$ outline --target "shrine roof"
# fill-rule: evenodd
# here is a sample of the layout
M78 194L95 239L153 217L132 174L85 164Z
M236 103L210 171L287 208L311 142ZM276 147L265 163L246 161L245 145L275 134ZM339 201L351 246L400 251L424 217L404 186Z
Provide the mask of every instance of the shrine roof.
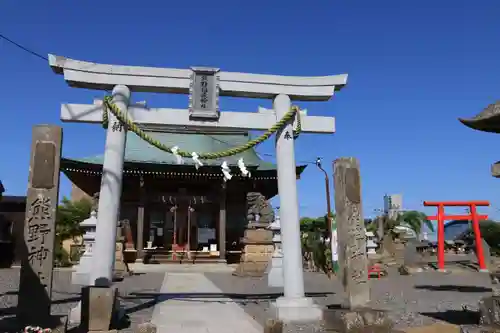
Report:
M477 130L487 132L500 133L500 101L495 102L497 103L491 104L478 114L474 117L469 119L459 118L459 121L468 127Z
M248 142L251 138L249 134L241 132L237 133L227 133L207 134L188 132L181 132L171 133L151 131L147 131L148 135L168 146L178 146L180 150L200 153L207 152L217 152L222 151L242 145ZM163 151L149 144L130 131L127 135L125 158L125 163L157 164L168 165L178 165L175 156L169 153ZM243 158L246 166L262 171L271 170L275 170L276 166L272 163L262 160L257 154L254 149L250 149L242 153L227 158L212 160L203 160L203 163L208 166L220 166L223 161L227 162L229 166L237 166L237 162L239 158ZM104 159L104 155L99 155L83 158L62 158L62 166L69 163L82 163L98 165L102 165ZM189 158L184 158L184 165L194 165L193 161Z

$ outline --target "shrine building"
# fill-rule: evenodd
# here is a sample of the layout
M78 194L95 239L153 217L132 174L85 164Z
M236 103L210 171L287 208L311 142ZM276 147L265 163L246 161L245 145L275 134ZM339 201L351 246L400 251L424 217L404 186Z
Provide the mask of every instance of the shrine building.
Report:
M224 262L239 257L241 247L240 242L247 224L247 213L246 196L248 192L261 192L268 200L278 194L276 166L261 159L253 149L227 158L214 160L203 160L203 166L196 169L192 159L184 159L184 164L179 164L174 155L164 152L142 140L132 132L127 132L121 203L120 220L128 219L131 227L133 241L138 261L166 263L171 262ZM245 144L251 139L247 132L226 131L203 134L191 131L164 132L147 129L148 135L168 146L177 146L184 151L203 152L219 152ZM62 158L61 163L61 170L73 184L72 199L76 199L77 193L83 191L85 195L92 196L100 190L103 155L85 158ZM225 160L231 169L232 179L225 182L220 166ZM239 158L243 158L245 166L251 173L251 177L243 177L237 164ZM297 179L306 166L296 166ZM183 255L178 255L180 249Z

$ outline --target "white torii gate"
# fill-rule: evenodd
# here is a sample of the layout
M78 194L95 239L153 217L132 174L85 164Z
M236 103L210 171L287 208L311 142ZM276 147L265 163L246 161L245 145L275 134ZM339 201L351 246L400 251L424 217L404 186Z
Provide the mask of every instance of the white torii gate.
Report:
M184 127L203 129L226 129L267 130L291 110L291 100L304 101L327 101L347 83L347 75L316 77L299 77L223 72L216 69L197 68L187 69L175 69L98 64L49 55L49 63L55 73L62 74L69 85L73 87L106 90L113 90L113 102L137 124L154 125L164 128ZM295 168L294 143L289 134L293 131L293 119L276 133L277 167L283 254L284 296L276 300L279 318L286 321L318 319L322 312L313 304L312 300L305 297L300 237L298 203ZM119 211L126 138L126 128L112 126L119 121L110 112L107 132L98 209L98 220L96 234L95 253L99 253L99 260L95 260L91 278L96 283L110 284L113 270L117 222ZM130 91L145 92L160 92L190 94L190 110L162 108L149 110L144 104L130 105ZM256 112L219 112L217 99L219 95L255 98L274 99L273 110L260 109ZM61 108L61 121L70 122L101 123L103 118L102 102L98 101L91 105L63 104ZM193 84L198 82L196 76L199 70L215 79L209 89L213 89L214 101L207 99L203 103L212 103L212 110L200 112L200 105L192 102ZM317 133L335 133L334 117L322 117L308 116L303 113L301 117L302 132Z

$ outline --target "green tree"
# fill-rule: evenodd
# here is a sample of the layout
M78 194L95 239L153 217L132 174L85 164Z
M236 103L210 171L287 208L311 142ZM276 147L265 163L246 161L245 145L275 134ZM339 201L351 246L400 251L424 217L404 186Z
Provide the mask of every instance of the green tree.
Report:
M56 219L56 236L61 242L67 239L74 238L82 235L82 231L80 225L81 222L89 217L92 209L92 201L85 198L78 201L71 201L65 196L58 207Z
M386 214L384 214L384 215L376 217L373 222L368 225L367 227L367 231L371 231L375 233L378 229L379 222L383 224L384 235L390 235L394 238L398 234L394 232L394 228L397 226L401 225L404 221L402 217L402 215L398 215L395 219L390 217Z
M418 237L422 230L422 228L425 224L433 233L434 229L432 222L427 219L427 215L423 213L418 211L413 210L411 211L406 211L394 218L386 214L379 216L372 222L366 225L368 231L377 232L379 222L382 221L384 228L384 234L388 235L389 234L395 238L396 234L393 229L397 226L405 225L414 231Z
M301 218L300 221L300 230L303 232L320 231L325 232L327 229L327 224L326 213L325 216L315 218L305 217Z
M500 223L492 220L484 220L479 223L480 228L481 236L487 242L490 247L490 252L496 254L500 254ZM471 245L475 242L475 235L473 230L470 228L456 238L465 241Z
M425 225L434 233L434 227L431 221L427 219L427 215L423 213L418 211L413 210L411 211L405 211L401 216L401 220L416 233L417 237L420 235L423 226Z
M328 223L327 214L316 218L304 217L300 219L301 238L302 252L304 260L313 262L316 267L331 277L332 272L331 251L329 244L325 240L331 236L327 234L328 227L327 229ZM332 218L335 219L335 214L331 213Z
M56 218L55 263L59 266L64 266L69 265L70 260L69 255L64 249L62 245L63 241L69 239L74 239L84 233L80 226L81 222L89 217L92 207L92 201L88 199L82 199L78 201L72 201L65 196L58 207Z

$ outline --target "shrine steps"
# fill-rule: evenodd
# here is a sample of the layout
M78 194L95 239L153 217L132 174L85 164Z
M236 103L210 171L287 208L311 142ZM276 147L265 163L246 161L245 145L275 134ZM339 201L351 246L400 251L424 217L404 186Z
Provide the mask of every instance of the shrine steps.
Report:
M157 250L155 251L151 251L146 254L144 258L144 264L192 264L201 263L199 264L208 263L227 263L227 259L221 259L220 257L211 255L209 253L192 251L191 254L191 258L188 258L187 253L172 253L172 251L162 250Z

